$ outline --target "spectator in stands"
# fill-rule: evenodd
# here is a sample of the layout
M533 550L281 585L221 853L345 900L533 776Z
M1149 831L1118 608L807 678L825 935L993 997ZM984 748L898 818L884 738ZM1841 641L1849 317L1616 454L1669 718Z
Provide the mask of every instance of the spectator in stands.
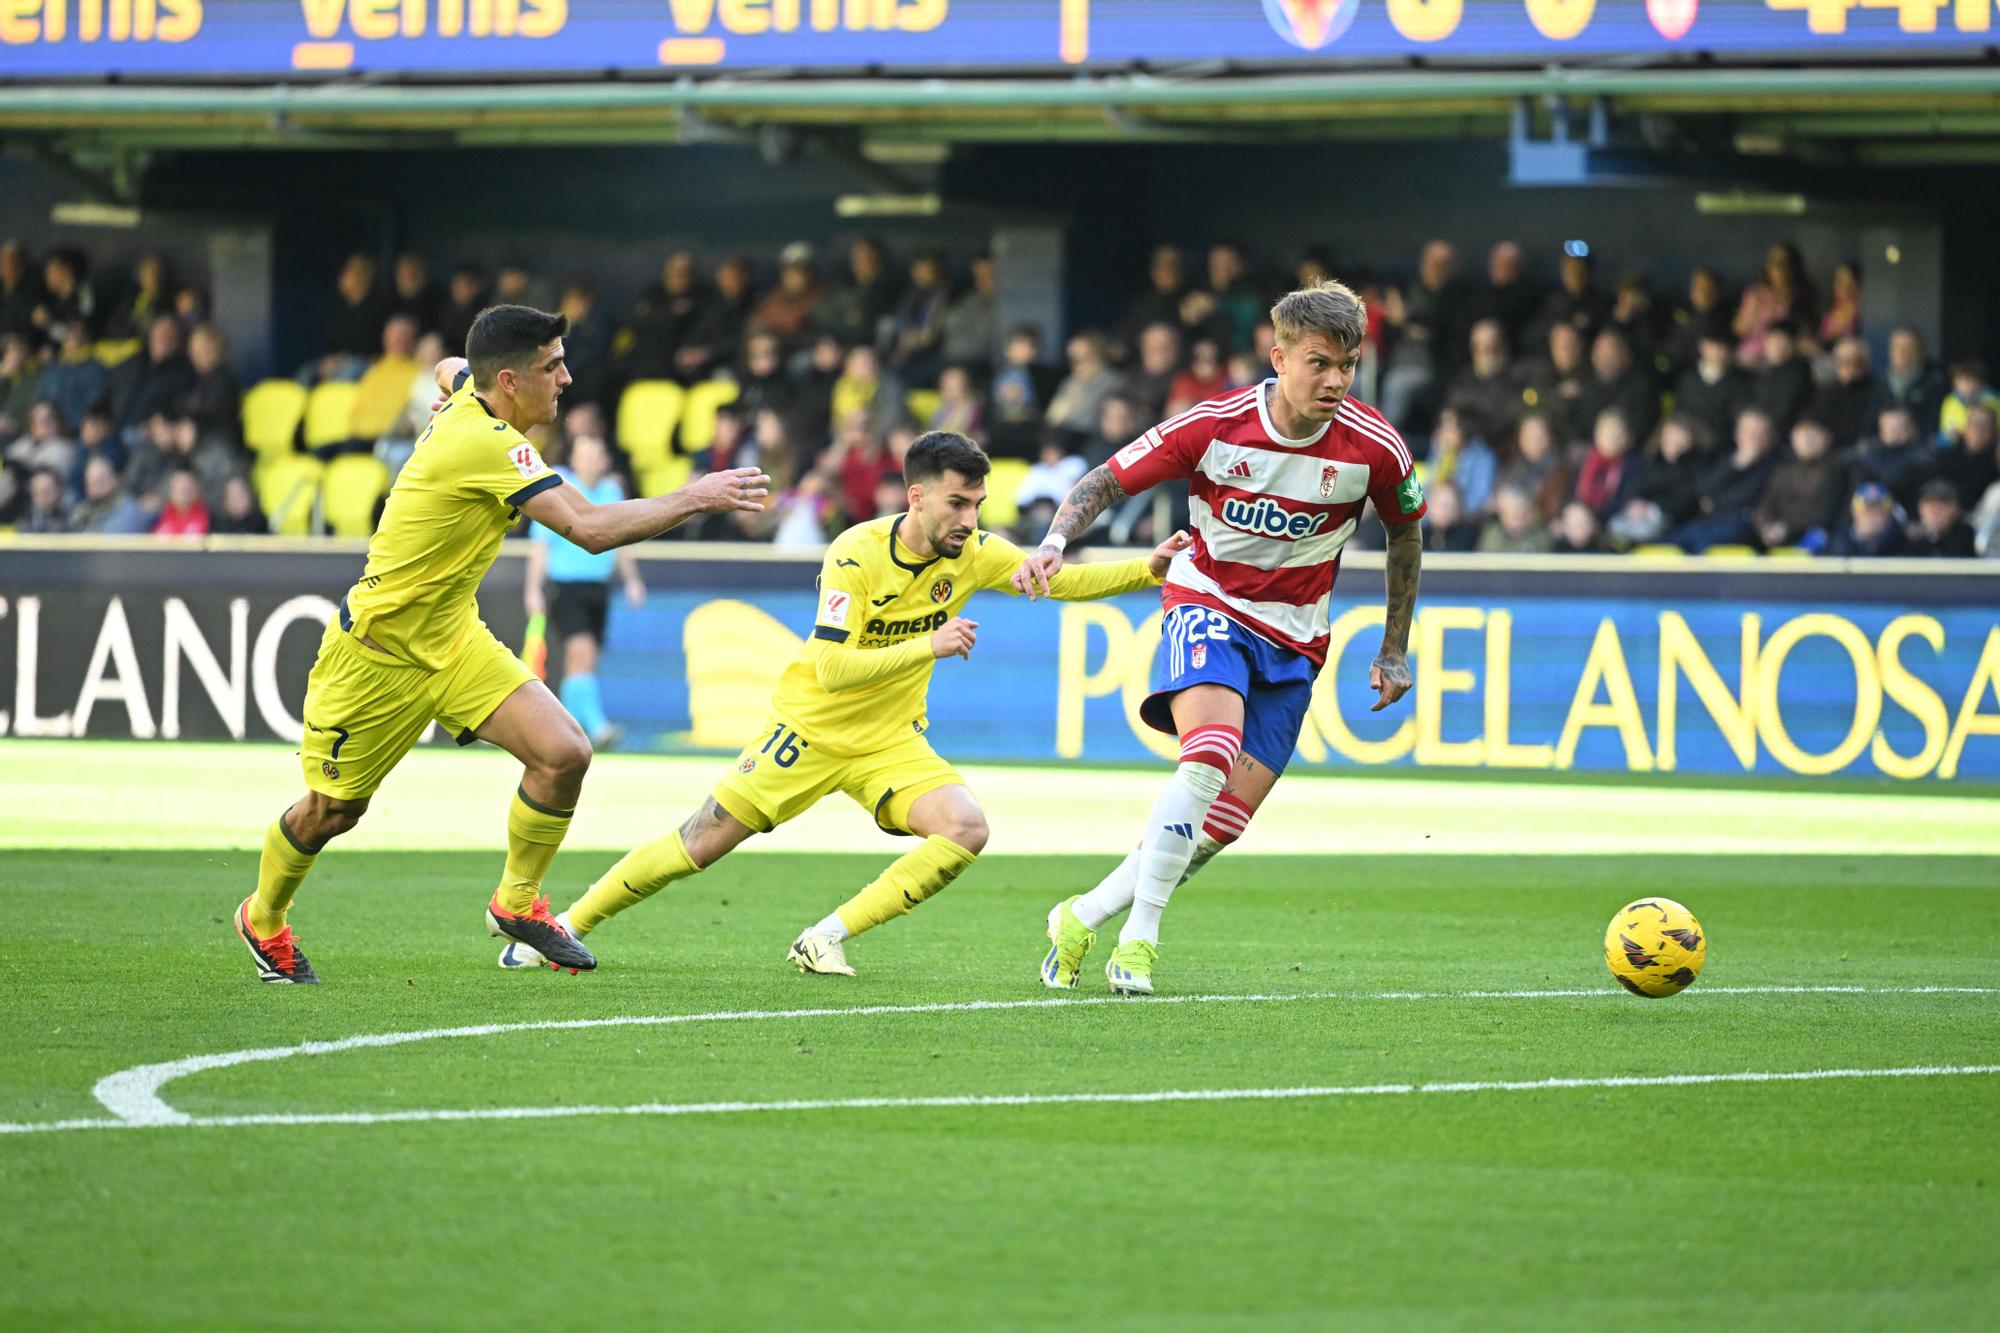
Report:
M1217 318L1220 336L1216 340L1222 347L1241 347L1249 345L1253 329L1265 315L1267 305L1250 281L1249 268L1242 245L1225 239L1211 246L1207 256L1207 281L1205 290Z
M1835 452L1831 429L1824 423L1808 415L1792 426L1789 456L1775 466L1753 513L1753 526L1762 545L1767 548L1802 546L1816 552L1826 549L1847 493L1846 469Z
M1567 325L1577 333L1579 348L1587 344L1609 314L1609 304L1595 288L1594 260L1588 249L1573 243L1567 243L1559 265L1560 287L1544 302L1535 325L1545 333L1560 325Z
M578 402L602 402L611 391L614 383L611 350L614 332L609 319L599 302L596 284L587 275L575 274L566 281L559 297L557 309L571 321L563 339L568 369L574 379L564 398Z
M875 238L863 236L853 241L848 248L846 280L824 301L819 312L819 325L848 344L886 345L900 294L900 284L890 270L882 245Z
M692 330L707 313L708 299L700 284L694 254L682 249L671 254L664 263L659 283L640 297L627 317L623 335L628 342L624 364L629 379L668 379L676 374L676 355Z
M1946 388L1943 374L1929 358L1920 335L1911 328L1898 328L1889 336L1889 366L1883 378L1885 400L1909 408L1914 419L1928 433L1938 421Z
M241 470L238 452L218 442L201 442L190 418L172 417L162 412L147 420L143 429L140 446L134 450L125 475L125 486L147 509L157 511L167 491L172 472L186 470L194 474L206 494L219 494L226 478Z
M1224 392L1260 384L1268 377L1269 369L1268 365L1258 362L1254 353L1245 351L1232 354L1228 360Z
M1418 419L1428 421L1444 385L1449 381L1466 346L1471 297L1455 273L1455 249L1444 240L1431 240L1420 251L1416 281L1405 291L1391 288L1382 312L1388 328L1388 343L1379 390L1382 412L1401 429L1410 430Z
M1150 262L1148 288L1129 304L1114 327L1113 338L1121 348L1132 348L1145 327L1162 323L1178 327L1182 300L1187 290L1186 264L1181 249L1171 245L1161 245L1153 251Z
M1436 483L1427 488L1427 502L1423 526L1424 546L1426 553L1460 553L1474 551L1479 540L1478 523L1467 519L1465 506L1458 487L1449 480Z
M1734 363L1734 336L1710 329L1704 331L1698 341L1698 355L1695 364L1682 373L1674 388L1675 409L1697 418L1715 440L1731 435L1738 414L1750 403L1751 383L1749 376Z
M1446 393L1446 406L1475 415L1493 435L1496 444L1507 444L1514 422L1523 409L1523 383L1512 366L1505 327L1498 318L1484 318L1473 325L1468 336L1470 356L1468 365L1454 378ZM1484 506L1473 502L1475 511Z
M775 333L763 331L749 335L744 344L743 362L732 374L740 388L736 407L753 420L760 411L769 410L785 415L793 413L799 406L800 392L797 384L784 368L781 341Z
M537 275L531 266L521 260L511 260L502 264L496 274L494 304L522 305L541 310L550 310L557 298L549 283Z
M1963 508L1969 512L1977 507L1990 488L2000 480L2000 467L1996 465L1996 412L1991 406L1977 405L1966 412L1963 432L1952 445L1938 454L1933 465L1934 474L1954 485Z
M92 454L83 469L83 497L71 512L68 525L72 532L108 535L131 535L150 531L154 517L137 503L120 485L118 471L104 455Z
M1041 363L1041 332L1033 325L1022 325L1014 329L1007 339L1003 362L995 375L989 395L989 451L996 457L1031 459L1038 453L1040 433L1045 413L1056 388L1056 371Z
M200 484L192 468L176 467L168 474L165 502L152 528L154 535L164 537L203 537L209 534L209 515L201 493Z
M1705 425L1690 415L1676 412L1657 427L1639 464L1638 475L1619 513L1608 520L1607 529L1613 541L1626 547L1658 542L1668 532L1688 521L1699 509L1701 479L1709 438Z
M397 418L374 444L374 453L388 467L392 481L414 452L415 442L428 423L439 397L439 392L430 369L446 355L442 335L432 330L418 339L412 359L418 368L409 380ZM579 401L564 412L564 430L569 431L569 419L585 409L596 410L586 401Z
M1753 510L1775 466L1776 427L1768 415L1753 406L1739 414L1734 432L1734 446L1728 455L1712 463L1703 475L1696 516L1668 534L1665 540L1695 554L1714 546L1748 544L1754 540Z
M1842 339L1858 337L1860 327L1862 288L1859 261L1847 260L1838 264L1834 270L1828 304L1818 321L1816 343L1822 348L1833 347Z
M1603 411L1618 411L1631 435L1648 436L1659 419L1659 397L1649 367L1637 364L1624 332L1609 323L1591 340L1591 371L1576 402L1577 412L1594 436Z
M269 525L249 480L240 473L228 477L224 483L220 511L211 517L211 533L219 535L265 535L269 533Z
M1635 486L1640 469L1632 453L1632 429L1624 413L1617 407L1605 407L1595 418L1590 448L1581 461L1571 499L1586 506L1597 519L1603 520L1622 509Z
M34 358L29 338L21 333L0 333L0 439L9 438L24 429L29 409L38 398L43 371Z
M903 420L905 413L902 384L895 376L882 370L879 353L871 343L850 347L843 360L842 373L831 389L829 400L830 418L837 423L858 414L865 419L869 434L884 437Z
M68 477L78 458L78 449L56 404L44 398L30 405L25 431L5 447L5 458L23 478L41 470L55 471L62 478Z
M1632 271L1621 276L1615 289L1612 306L1605 328L1617 330L1623 334L1632 362L1652 381L1660 371L1655 359L1664 333L1648 280L1642 272Z
M215 325L203 323L188 335L188 358L193 374L191 386L176 407L193 420L202 438L222 440L232 446L241 443L241 393L236 375L228 360L228 346L223 334Z
M1015 529L1024 540L1033 540L1046 530L1055 513L1077 481L1088 471L1088 466L1081 455L1066 452L1052 435L1044 440L1039 456L1022 482L1015 497L1019 516Z
M1186 367L1176 374L1170 386L1160 419L1178 414L1197 404L1224 394L1231 385L1223 364L1220 345L1214 339L1203 339L1193 344Z
M1813 327L1816 322L1812 296L1804 274L1803 264L1795 245L1785 241L1767 248L1762 277L1745 289L1731 327L1738 338L1738 359L1748 367L1772 364L1763 344L1766 334L1776 326L1785 325L1796 339L1798 330Z
M1079 452L1090 467L1102 466L1115 454L1139 437L1145 426L1133 401L1120 393L1106 398L1100 409L1097 426L1093 436Z
M16 237L0 242L0 334L38 335L34 314L42 299L40 283L35 277L27 248Z
M949 298L947 275L942 257L933 251L918 255L911 263L908 283L897 302L888 324L888 365L908 388L928 388L934 386L943 364L941 353L945 317Z
M405 252L396 258L392 271L392 293L387 306L390 316L403 315L414 321L420 334L438 330L445 297L431 277L427 261L416 252Z
M1105 339L1093 330L1071 336L1066 348L1070 371L1049 401L1044 417L1044 425L1057 432L1066 452L1079 445L1095 429L1103 401L1120 390L1120 376L1107 364Z
M1814 388L1811 365L1799 350L1796 327L1788 321L1778 321L1764 329L1756 342L1761 350L1762 363L1753 376L1749 401L1769 418L1777 429L1784 430L1805 410Z
M788 343L801 343L813 327L823 293L814 272L812 247L804 242L793 242L781 251L778 283L758 303L751 314L749 325L751 329L771 332Z
M121 430L134 431L154 413L178 411L195 386L196 371L183 350L183 334L179 322L171 315L160 315L148 326L144 350L121 363L111 375L109 401L114 419Z
M1545 554L1552 550L1553 542L1536 509L1535 502L1529 493L1514 485L1503 484L1496 492L1494 518L1487 523L1478 540L1477 549L1481 554Z
M1880 483L1869 481L1858 486L1850 503L1848 523L1833 541L1830 554L1846 557L1883 557L1903 554L1904 536L1897 522L1895 501Z
M1916 557L1971 558L1975 555L1973 528L1965 521L1957 489L1949 480L1938 478L1926 483L1919 492L1916 521L1910 525L1906 535L1905 555Z
M1942 441L1953 440L1963 433L1965 416L1976 405L2000 410L2000 394L1996 394L1988 382L1985 363L1979 357L1963 357L1950 364L1950 391L1943 400L1937 424L1937 438Z
M1497 458L1483 436L1481 423L1469 409L1448 407L1441 409L1430 439L1427 483L1452 482L1459 493L1466 508L1476 513L1484 511L1495 487L1498 470Z
M1558 554L1601 554L1607 552L1600 515L1582 500L1571 500L1560 512L1552 534L1552 552Z
M82 491L84 469L91 458L104 457L116 473L121 472L129 456L129 452L107 409L99 405L87 411L80 422L77 433L78 457L71 474L71 490Z
M1685 300L1672 311L1671 327L1660 348L1670 376L1685 377L1702 357L1701 343L1707 339L1718 340L1725 348L1725 359L1733 363L1736 340L1732 329L1732 313L1721 277L1715 269L1703 265L1692 272ZM1734 408L1722 424L1733 420ZM1685 408L1677 401L1677 409Z
M462 261L454 269L449 281L447 297L438 314L436 326L449 355L462 355L470 327L480 312L487 304L487 279L484 269L476 263Z
M1851 449L1874 423L1878 407L1883 397L1883 387L1870 368L1870 354L1866 343L1859 336L1841 336L1834 344L1831 356L1834 372L1832 379L1818 388L1812 396L1809 414L1823 423L1832 434L1834 447L1842 451Z
M711 290L706 310L687 332L686 339L676 355L677 373L689 384L710 377L741 346L753 305L750 262L739 256L728 256L719 261L711 271Z
M154 318L173 314L173 291L168 272L167 261L163 255L150 252L141 256L134 265L130 289L109 312L104 322L103 337L113 341L136 340L144 336Z
M984 439L984 405L973 388L971 376L962 366L946 366L940 375L937 387L940 400L923 427L928 431L951 431L979 441Z
M210 319L211 307L206 290L199 285L188 283L181 286L174 296L174 313L185 329L191 330L196 326Z
M951 302L945 315L942 342L942 355L947 363L962 365L982 378L992 371L997 339L997 265L990 255L981 255L972 260L971 285Z
M1524 415L1517 427L1514 457L1502 467L1498 480L1499 489L1511 488L1528 497L1533 504L1538 525L1552 520L1571 492L1573 476L1554 433L1555 428L1549 415L1538 410Z
M70 531L66 508L64 485L59 474L51 469L39 469L30 473L26 491L27 503L15 522L18 531L33 534L58 534Z
M320 379L351 378L377 350L390 303L379 287L374 259L358 252L348 256L337 278L334 306L327 323L324 340L325 355L318 366Z
M1524 251L1517 241L1504 240L1494 244L1488 253L1486 283L1471 299L1468 316L1476 322L1488 320L1498 321L1507 348L1522 346L1542 302L1542 295L1527 279Z
M44 257L40 297L30 319L47 341L60 345L68 343L72 325L83 325L85 342L94 339L96 326L96 300L83 255L76 251L57 250Z
M1920 434L1916 423L1906 408L1891 405L1878 413L1876 433L1861 440L1853 456L1853 479L1857 484L1871 482L1881 485L1898 505L1907 508L1914 505L1917 492L1932 470L1938 454Z
M836 420L836 440L818 465L837 480L836 499L849 525L877 517L876 498L880 483L897 475L898 465L882 437L871 429L868 415L860 410ZM856 350L873 354L872 348Z
M1173 385L1181 370L1181 335L1175 326L1162 323L1148 326L1139 333L1136 362L1125 374L1118 391L1133 400L1141 416L1149 421L1160 421L1166 416L1166 403Z
M831 443L834 420L831 410L833 390L845 372L847 348L834 335L823 333L814 338L807 352L793 359L792 379L799 392L798 406L795 412L796 437L807 447L808 459L815 457Z
M1583 402L1590 372L1585 360L1583 335L1571 322L1559 321L1548 328L1548 354L1546 360L1531 371L1522 399L1531 408L1543 414L1563 445L1582 438L1588 428L1589 419L1583 415Z
M322 456L347 452L373 452L378 442L395 437L409 407L420 368L415 356L418 331L415 320L403 314L387 319L381 334L381 355L367 367L357 386L350 414L349 441L322 451Z

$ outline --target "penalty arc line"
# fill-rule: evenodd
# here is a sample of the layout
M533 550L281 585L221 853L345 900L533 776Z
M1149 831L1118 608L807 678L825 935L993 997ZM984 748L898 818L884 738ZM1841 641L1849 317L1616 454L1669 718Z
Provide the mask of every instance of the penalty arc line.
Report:
M629 1026L663 1026L697 1022L756 1021L1067 1008L1096 1005L1131 1005L1133 1001L1111 996L1075 997L737 1011L505 1023L360 1035L283 1047L254 1048L141 1065L106 1076L93 1087L94 1097L118 1119L147 1124L187 1123L194 1118L164 1102L159 1092L167 1083L190 1074L251 1063L448 1038L489 1036L528 1031L557 1031ZM1620 991L1601 988L1454 992L1401 991L1365 993L1332 991L1258 994L1206 994L1151 997L1141 1007L1180 1004L1283 1003L1320 1000L1386 1001L1605 998L1622 996ZM1700 995L1835 994L1994 994L1999 988L1972 987L1744 986L1710 987L1688 993Z
M1595 1077L1551 1077L1533 1080L1472 1081L1242 1089L1167 1090L1150 1092L1047 1094L988 1094L895 1098L886 1097L755 1102L648 1103L623 1106L567 1106L414 1110L371 1113L256 1114L191 1117L165 1122L101 1119L0 1125L0 1134L106 1129L276 1127L611 1117L714 1115L840 1110L993 1108L1053 1105L1145 1104L1188 1102L1273 1101L1360 1097L1639 1088L1966 1076L2000 1074L2000 1065L1971 1065Z

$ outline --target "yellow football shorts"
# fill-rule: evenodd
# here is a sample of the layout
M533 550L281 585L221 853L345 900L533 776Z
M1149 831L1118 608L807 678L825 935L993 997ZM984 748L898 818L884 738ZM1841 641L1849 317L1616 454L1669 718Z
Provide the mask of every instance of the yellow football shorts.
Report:
M308 682L303 711L305 730L300 752L307 788L340 799L371 797L394 766L411 750L433 719L447 727L463 746L472 743L473 733L509 695L535 675L481 623L466 639L464 646L447 666L435 672L401 661L362 643L335 618L328 623Z
M799 815L837 789L871 812L878 826L891 833L908 833L910 807L922 796L941 787L963 783L963 778L917 734L886 749L855 757L826 754L788 724L772 718L713 791L713 799L733 817L757 832L767 832Z

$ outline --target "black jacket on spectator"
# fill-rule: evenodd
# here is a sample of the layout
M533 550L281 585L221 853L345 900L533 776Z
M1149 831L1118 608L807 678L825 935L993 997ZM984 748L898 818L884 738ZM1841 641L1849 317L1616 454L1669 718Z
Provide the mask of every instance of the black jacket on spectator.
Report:
M372 359L381 353L383 327L389 315L389 302L379 291L371 291L360 303L350 303L336 294L334 307L327 324L324 350L330 355L348 355Z
M1673 311L1671 324L1658 346L1658 355L1667 362L1672 372L1677 375L1683 372L1691 374L1698 359L1700 341L1704 335L1719 337L1732 343L1736 341L1732 328L1732 313L1722 302L1706 311L1698 311L1684 304Z
M1864 439L1853 455L1851 481L1856 486L1871 481L1881 484L1896 502L1907 510L1914 510L1917 493L1936 465L1938 451L1923 438L1903 447L1887 447L1878 438L1870 437Z
M1826 425L1832 434L1834 447L1839 450L1851 449L1862 436L1874 427L1882 396L1882 385L1872 373L1851 382L1835 380L1818 388L1810 402L1809 414Z
M837 288L820 303L816 321L822 329L832 333L848 345L878 345L882 335L884 321L893 315L901 291L893 277L885 271L867 283L848 283Z
M28 337L32 345L41 342L41 333L34 325L32 315L42 295L40 282L31 274L24 277L11 288L0 289L0 333L17 333Z
M1882 557L1903 555L1906 547L1905 535L1894 522L1890 522L1879 535L1867 542L1858 538L1849 524L1834 538L1828 553L1835 556L1852 557Z
M1548 414L1556 433L1558 446L1563 446L1589 437L1591 423L1583 415L1584 398L1591 376L1587 366L1566 374L1558 372L1551 362L1543 360L1529 373L1523 391L1523 405Z
M1510 366L1490 375L1481 377L1469 365L1451 382L1444 406L1474 416L1477 428L1501 445L1510 442L1515 424L1525 409L1522 379Z
M1944 374L1935 366L1927 364L1917 376L1910 380L1898 383L1892 372L1881 377L1882 398L1877 408L1900 404L1909 409L1921 432L1927 435L1937 432L1942 403L1947 391Z
M1576 404L1582 432L1578 438L1588 438L1601 411L1615 408L1623 415L1633 441L1642 440L1650 434L1659 418L1659 395L1649 372L1644 366L1635 364L1614 379L1605 381L1592 374L1584 377L1582 394Z
M1972 558L1976 555L1973 529L1962 519L1958 519L1941 537L1934 539L1920 526L1912 529L1900 554L1911 557Z
M1425 551L1436 553L1463 553L1476 551L1479 535L1478 522L1468 519L1456 523L1447 529L1440 529L1427 522L1423 526L1423 543Z
M1641 461L1636 482L1627 498L1649 501L1660 509L1667 528L1675 527L1693 517L1700 505L1702 473L1710 458L1693 452L1685 453L1679 460L1670 462L1658 452L1648 452Z
M1937 451L1928 474L1950 480L1958 491L1961 505L1968 513L1976 508L1988 489L2000 480L2000 455L1993 446L1976 452L1969 451L1961 444Z
M740 366L735 373L739 387L739 395L734 405L747 421L753 421L757 413L766 409L775 411L797 430L804 424L794 420L799 410L802 391L797 381L782 369L761 378Z
M441 306L435 326L443 341L447 355L463 355L470 328L479 313L485 306L484 296L470 304L448 300Z
M177 354L155 364L142 351L123 362L113 373L109 397L113 420L121 427L137 426L156 413L174 414L196 386L196 376L192 365L185 355Z
M1783 537L1766 544L1791 546L1812 529L1833 530L1849 491L1846 465L1838 458L1830 454L1809 462L1789 456L1772 471L1753 516L1761 538L1765 525L1778 522L1786 529Z
M1469 300L1466 313L1468 332L1471 325L1488 318L1499 320L1506 333L1509 347L1518 351L1526 345L1524 340L1544 299L1542 294L1526 278L1504 286L1483 285L1475 290ZM1477 542L1475 533L1470 540Z
M1708 501L1708 512L1717 516L1741 516L1747 519L1763 492L1776 466L1777 456L1774 450L1747 468L1739 468L1733 452L1727 452L1703 474L1700 494Z
M241 438L240 391L234 371L226 366L219 366L206 375L193 375L190 386L174 410L192 418L201 437L239 443Z
M657 284L635 305L627 321L627 328L633 337L626 362L630 377L636 379L672 378L675 372L675 354L708 311L709 292L694 285L677 294Z
M444 305L444 294L435 282L428 282L416 293L406 296L399 291L393 292L389 299L388 312L389 316L404 315L414 320L420 333L437 330ZM221 521L221 514L212 514L211 519L211 531L220 531L215 525ZM462 348L462 338L458 346Z
M1764 367L1757 372L1751 388L1750 402L1768 415L1781 436L1787 432L1802 412L1814 390L1811 368L1804 358L1796 356L1786 362Z
M1706 425L1716 441L1725 443L1733 438L1736 417L1750 400L1750 381L1744 373L1732 367L1713 383L1704 380L1695 368L1691 367L1681 375L1674 388L1675 411L1689 413Z

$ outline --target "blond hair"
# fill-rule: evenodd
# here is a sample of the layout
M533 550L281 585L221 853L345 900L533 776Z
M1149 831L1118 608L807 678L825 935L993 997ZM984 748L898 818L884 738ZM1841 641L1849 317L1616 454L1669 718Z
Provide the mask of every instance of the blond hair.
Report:
M1343 349L1357 349L1364 340L1366 329L1366 306L1361 297L1345 284L1333 279L1325 279L1313 285L1290 292L1274 304L1269 314L1278 343L1292 345L1309 334L1319 333Z

